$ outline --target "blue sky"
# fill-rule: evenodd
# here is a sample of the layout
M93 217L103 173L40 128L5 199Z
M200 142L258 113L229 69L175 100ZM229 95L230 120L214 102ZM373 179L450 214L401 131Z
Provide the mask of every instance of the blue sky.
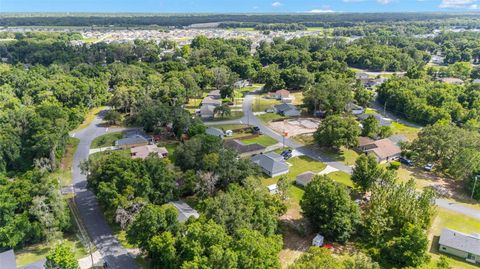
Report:
M408 11L412 12L433 11L480 11L480 0L319 0L315 1L309 0L0 0L0 12L157 12L162 13L213 12L235 12L239 13L266 12L330 12L334 11L341 12L399 12Z

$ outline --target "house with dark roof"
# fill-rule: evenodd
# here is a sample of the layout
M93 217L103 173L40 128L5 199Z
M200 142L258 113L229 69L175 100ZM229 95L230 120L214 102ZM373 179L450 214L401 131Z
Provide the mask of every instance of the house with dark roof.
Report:
M376 158L379 163L383 163L391 161L396 160L400 157L401 153L401 148L389 139L374 140L367 137L359 137L359 143L356 149L362 153L371 154L376 157Z
M251 156L253 155L262 153L266 148L263 146L257 143L249 144L245 144L241 141L236 139L229 139L224 142L225 149L226 148L228 148L237 151L239 155L243 157L247 156Z
M215 110L216 106L212 105L202 105L200 109L198 111L197 109L197 114L203 119L213 119L215 114Z
M288 173L289 169L289 166L281 155L273 152L269 152L264 154L259 154L251 157L251 161L260 167L264 173L271 177L275 177L284 174Z
M128 149L134 147L142 146L147 145L149 144L149 140L143 136L141 135L135 135L133 136L132 136L120 139L115 142L115 146L118 148L123 149Z
M277 113L283 116L292 117L297 117L301 115L300 111L298 110L297 109L295 105L289 104L284 103L284 104L275 105L274 108L276 112Z
M480 264L480 234L467 234L450 229L444 228L440 236L439 241L439 251L445 253L464 259L469 262L474 263Z
M13 249L10 249L10 250L3 252L0 253L0 269L16 269L16 260L15 255Z
M308 185L316 174L310 171L307 171L298 175L297 176L295 181L296 185L304 187L306 187L306 185Z

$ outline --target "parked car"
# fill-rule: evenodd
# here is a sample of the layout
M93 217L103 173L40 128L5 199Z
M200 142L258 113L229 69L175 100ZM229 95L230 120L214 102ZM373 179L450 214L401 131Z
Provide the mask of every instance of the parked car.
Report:
M252 126L252 133L255 134L261 134L260 128L258 126L254 126L253 128Z
M273 113L276 111L272 108L268 108L264 110L266 111L264 112L269 113Z
M413 166L413 162L411 160L404 157L400 157L399 159L400 163L401 163L408 166Z
M282 156L284 156L290 153L291 155L292 150L290 149L288 149L283 151L279 154Z
M433 164L429 163L428 164L424 166L424 170L428 171L432 171L434 166Z
M291 151L286 153L283 155L283 156L285 160L287 160L293 156Z

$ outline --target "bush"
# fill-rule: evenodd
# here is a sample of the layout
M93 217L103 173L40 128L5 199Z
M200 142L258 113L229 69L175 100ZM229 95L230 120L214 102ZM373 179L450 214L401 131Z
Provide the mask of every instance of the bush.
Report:
M389 170L398 170L400 168L401 164L401 163L397 161L393 161L392 163L391 161L388 167Z

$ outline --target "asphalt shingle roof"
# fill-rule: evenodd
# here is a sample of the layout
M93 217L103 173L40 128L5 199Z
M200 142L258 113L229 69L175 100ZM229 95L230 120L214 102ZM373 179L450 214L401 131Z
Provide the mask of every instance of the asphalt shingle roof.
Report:
M445 228L440 235L439 244L455 249L473 254L479 256L480 256L480 236L470 235L453 230Z

